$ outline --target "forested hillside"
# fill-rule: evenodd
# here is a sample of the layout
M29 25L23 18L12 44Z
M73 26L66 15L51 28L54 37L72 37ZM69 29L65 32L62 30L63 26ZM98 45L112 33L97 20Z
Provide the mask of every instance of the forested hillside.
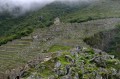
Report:
M29 34L36 28L48 27L49 26L53 24L53 22L54 18L58 17L62 17L60 16L67 14L71 12L73 12L78 9L79 9L77 6L77 9L75 5L75 7L71 7L62 3L57 2L53 2L55 3L50 4L43 8L37 11L32 12L28 13L25 14L18 17L15 17L10 14L6 12L4 12L4 13L0 15L0 45L3 44L4 44L8 41L10 41L14 39L19 38L22 36L25 36Z
M80 5L75 5L73 6L67 5L63 3L55 2L51 4L50 4L43 8L37 11L31 12L29 14L29 12L19 17L12 17L9 13L5 12L5 13L0 15L0 44L3 44L13 39L20 38L22 36L28 35L28 34L32 32L34 28L41 27L45 27L49 26L53 23L53 19L57 17L60 17L63 22L69 22L73 23L77 22L78 23L87 21L92 20L105 18L118 17L120 16L120 9L119 5L120 1L116 0L97 0L99 1L95 1L92 3L80 3Z

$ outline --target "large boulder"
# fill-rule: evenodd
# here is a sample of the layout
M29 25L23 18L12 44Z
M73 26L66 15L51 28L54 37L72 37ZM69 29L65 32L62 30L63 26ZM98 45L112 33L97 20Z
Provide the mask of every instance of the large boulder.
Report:
M105 58L102 56L97 56L95 57L90 61L96 63L97 66L100 67L106 67L106 65Z

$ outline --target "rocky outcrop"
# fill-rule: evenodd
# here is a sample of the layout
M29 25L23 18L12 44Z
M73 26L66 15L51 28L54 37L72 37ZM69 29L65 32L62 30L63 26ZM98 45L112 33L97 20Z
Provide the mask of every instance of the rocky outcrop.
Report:
M29 60L27 64L14 69L8 70L4 73L1 73L0 76L1 78L0 79L19 79L23 76L25 72L29 70L30 68L34 68L40 63L44 61L47 57L51 57L52 55L52 53L48 53L50 54L41 54L41 55L34 58L34 59L30 61Z
M119 74L120 68L120 62L117 58L116 60L113 55L108 55L107 53L97 49L85 48L85 50L84 47L83 47L79 49L77 48L72 49L69 51L65 51L62 53L61 51L61 57L60 55L55 57L48 61L41 64L38 67L38 68L34 71L38 73L34 74L38 76L42 79L48 78L49 79L58 79L56 78L63 79L118 79L120 78ZM44 65L44 68L41 72L41 70L43 67ZM70 52L68 53L63 53L65 52ZM40 73L39 74L39 75L36 74ZM72 50L72 54L71 52Z

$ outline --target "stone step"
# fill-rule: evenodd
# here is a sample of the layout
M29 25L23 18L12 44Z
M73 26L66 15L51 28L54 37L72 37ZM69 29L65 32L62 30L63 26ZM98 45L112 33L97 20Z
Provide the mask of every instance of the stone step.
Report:
M0 57L8 57L6 58L11 57L12 57L12 58L17 56L17 54L12 54L0 53Z
M18 51L14 50L0 50L0 54L15 54L20 52L20 49L19 51L17 50Z
M6 56L0 56L0 60L5 60L3 61L8 60L6 61L10 60L14 60L18 57Z
M13 58L18 56L18 54L9 54L11 53L8 54L4 53L0 53L0 57L8 57L6 58L10 57Z
M2 68L6 67L6 70L7 68L12 67L14 68L15 66L19 66L20 64L24 64L25 62L24 62L25 60L21 60L21 59L2 59L0 58L0 68L2 66ZM26 62L27 63L27 62Z
M33 39L32 35L30 38L22 38L18 40L21 40L28 41L32 41Z
M12 47L22 47L20 46L24 47L22 46L27 46L31 44L7 44L3 46L0 46L0 50L1 48Z
M16 44L12 45L13 44L5 46L6 49L6 47L19 48L23 48L27 46L29 46L29 43L28 45L26 44Z
M15 47L9 46L5 46L7 47L0 47L0 51L3 50L7 50L5 51L10 50L22 50L24 48L22 47L17 47L13 46Z
M9 69L14 69L14 68L19 66L25 63L17 62L16 64L16 61L12 61L14 60L10 61L7 61L0 63L0 67L1 71L0 72L2 71L6 72L5 71Z
M21 41L20 39L20 41L12 43L12 45L14 45L19 44L17 45L21 44L25 44L28 45L32 42L28 41Z

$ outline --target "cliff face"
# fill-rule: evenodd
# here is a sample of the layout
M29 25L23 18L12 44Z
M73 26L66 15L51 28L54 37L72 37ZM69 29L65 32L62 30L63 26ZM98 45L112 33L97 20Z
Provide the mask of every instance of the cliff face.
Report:
M84 39L85 42L95 48L97 48L103 50L112 54L119 58L120 58L119 55L120 55L119 51L120 53L120 34L119 36L120 32L120 28L118 25L116 28L111 30L105 31L95 34L91 37L87 38Z

